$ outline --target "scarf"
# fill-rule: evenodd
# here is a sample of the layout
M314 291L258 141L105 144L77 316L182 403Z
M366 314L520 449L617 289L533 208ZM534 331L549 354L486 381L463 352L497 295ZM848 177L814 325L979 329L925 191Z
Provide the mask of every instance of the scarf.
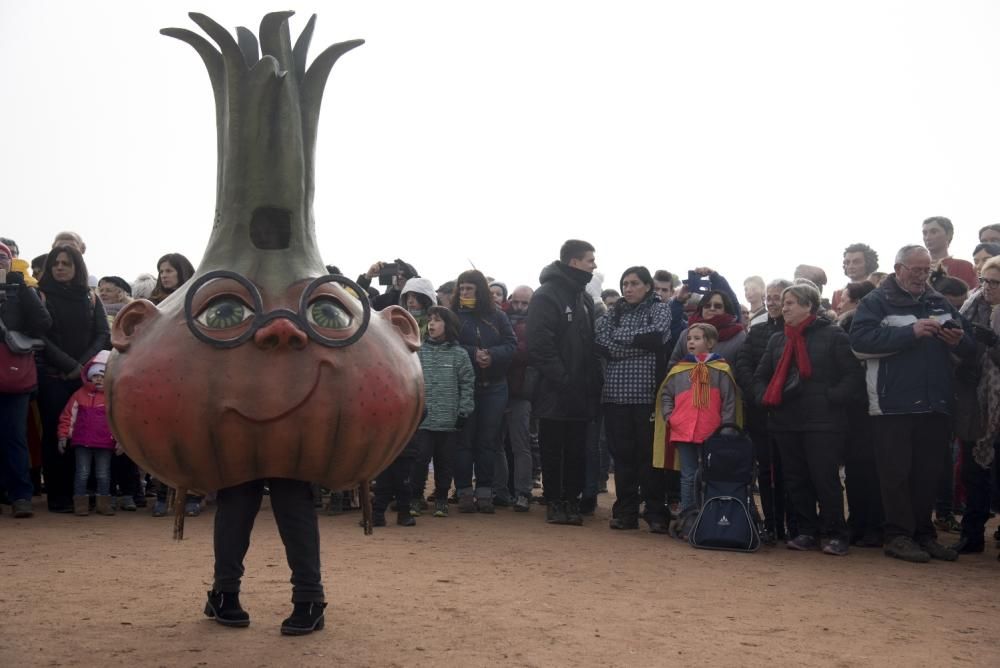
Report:
M653 468L680 471L680 459L676 444L671 442L669 426L664 420L660 409L667 381L676 374L687 371L692 372L700 365L708 375L710 368L715 369L729 376L735 391L740 392L732 373L730 365L719 355L712 353L706 356L688 356L673 366L661 384L655 398L653 414L654 421ZM736 404L736 422L742 429L743 423L743 402L738 394ZM705 391L706 401L710 394L710 383Z
M740 333L745 331L742 325L736 321L736 316L726 313L704 319L698 311L689 317L689 324L698 323L710 324L716 328L719 334L719 341L728 341Z
M459 302L459 306L464 309L473 310L476 308L477 303L476 296L469 298L460 297Z
M766 407L776 407L781 405L783 390L793 358L798 369L800 378L804 380L811 376L812 369L805 342L804 330L818 318L814 315L810 315L797 326L792 326L786 323L784 329L786 340L785 346L775 371L767 387L762 403Z
M709 368L706 362L710 359L719 359L717 355L707 354L692 356L687 356L684 361L694 361L694 365L689 373L692 391L693 405L696 408L705 408L709 406L711 389Z

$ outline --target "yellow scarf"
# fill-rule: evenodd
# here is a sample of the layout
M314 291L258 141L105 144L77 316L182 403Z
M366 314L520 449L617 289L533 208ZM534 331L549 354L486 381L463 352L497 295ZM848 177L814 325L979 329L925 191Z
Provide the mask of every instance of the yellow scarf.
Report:
M667 383L674 375L688 371L691 372L693 398L695 406L708 406L710 392L709 367L728 374L737 392L736 407L736 422L742 429L743 423L743 405L739 389L732 374L730 365L724 360L720 358L705 362L683 361L676 364L670 371L657 392L654 405L654 425L653 468L680 470L679 452L669 442L669 426L663 418L661 410L663 392ZM704 377L704 386L701 381L702 373ZM698 366L703 369L698 372ZM704 404L698 403L704 400Z
M460 307L467 309L475 309L477 301L475 297L468 298L460 297Z

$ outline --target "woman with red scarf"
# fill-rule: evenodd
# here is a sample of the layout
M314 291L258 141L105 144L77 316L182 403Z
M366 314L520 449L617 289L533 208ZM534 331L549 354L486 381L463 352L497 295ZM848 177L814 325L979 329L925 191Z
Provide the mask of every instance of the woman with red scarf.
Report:
M695 313L689 317L689 324L701 323L713 325L719 334L719 341L712 351L733 365L746 337L746 331L738 316L740 307L724 289L714 289L703 295ZM687 329L679 337L670 358L669 367L672 367L687 354Z
M844 504L839 472L845 441L848 409L852 403L864 401L865 395L863 373L851 349L848 334L823 315L818 315L821 294L811 285L794 284L782 292L783 330L772 335L754 375L754 390L758 404L768 409L768 429L779 448L786 489L797 517L799 533L785 544L790 549L805 551L820 548L826 554L841 556L848 553L847 529L843 510Z

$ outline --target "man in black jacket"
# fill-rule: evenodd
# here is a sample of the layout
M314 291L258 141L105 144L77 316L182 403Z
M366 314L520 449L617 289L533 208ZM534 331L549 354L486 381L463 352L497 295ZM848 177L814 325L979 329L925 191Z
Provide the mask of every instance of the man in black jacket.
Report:
M765 542L786 539L785 527L786 505L780 458L767 429L767 411L754 402L753 376L772 334L783 331L784 324L781 313L781 293L793 283L785 279L776 279L767 285L765 295L766 318L751 327L735 362L734 369L737 382L741 389L746 407L745 422L746 430L752 441L758 469L758 481L766 531ZM793 513L788 512L790 521Z
M532 367L540 375L532 406L538 419L544 489L543 493L547 503L547 523L582 525L579 501L585 483L585 448L587 423L597 415L600 395L600 365L594 350L594 302L585 291L596 267L594 246L584 241L568 240L562 246L559 259L543 269L540 276L541 285L531 298L527 316L528 353Z

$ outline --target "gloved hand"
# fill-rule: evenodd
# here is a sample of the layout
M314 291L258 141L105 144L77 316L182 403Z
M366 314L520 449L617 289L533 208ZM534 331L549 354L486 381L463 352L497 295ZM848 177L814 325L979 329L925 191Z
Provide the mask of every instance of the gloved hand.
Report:
M660 350L664 346L661 332L649 332L648 333L638 334L633 337L632 346L653 352Z
M467 416L459 415L456 420L455 426L456 430L461 431L464 427L467 421Z
M60 438L58 441L58 450L60 454L64 454L67 446L67 438Z

